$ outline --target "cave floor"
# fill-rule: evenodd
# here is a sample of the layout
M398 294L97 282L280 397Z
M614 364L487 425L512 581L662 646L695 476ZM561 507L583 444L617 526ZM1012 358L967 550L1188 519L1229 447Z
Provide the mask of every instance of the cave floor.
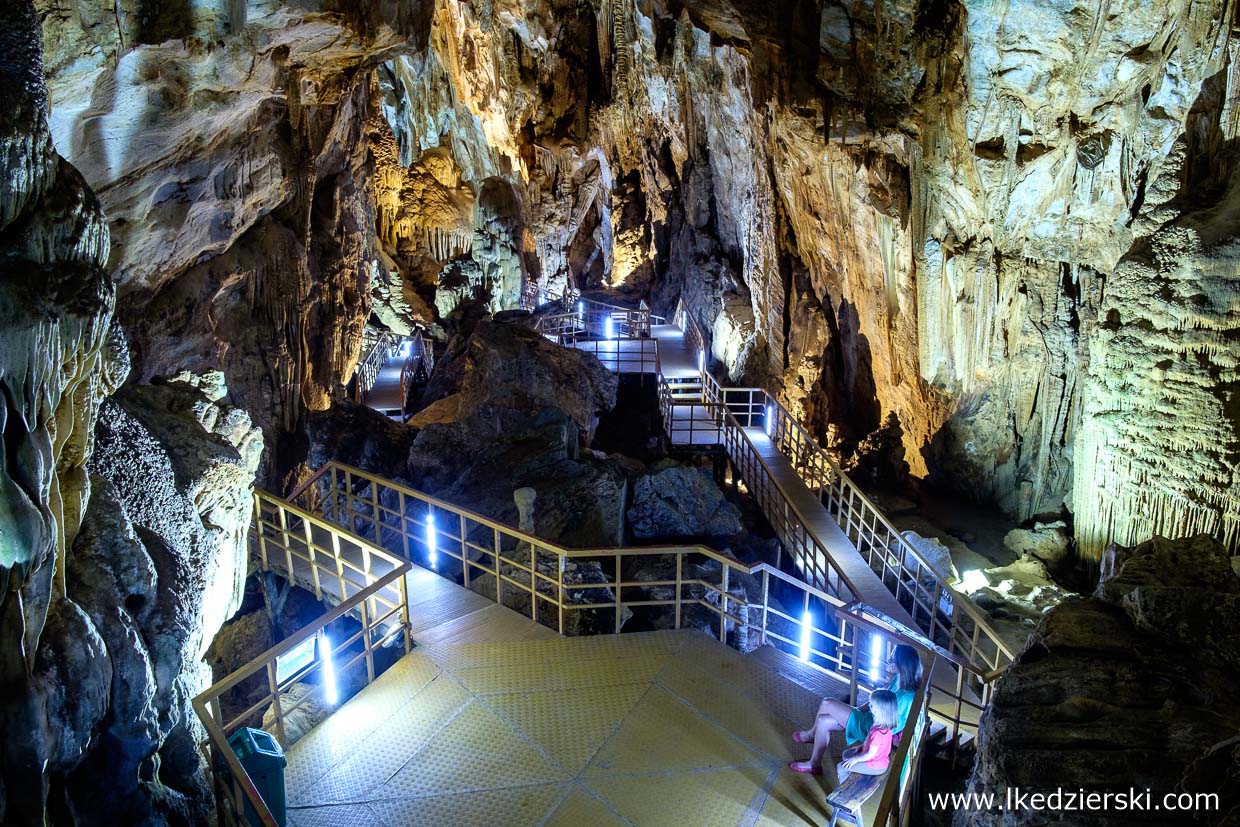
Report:
M790 772L785 763L808 757L808 745L792 745L788 734L815 712L822 693L793 683L755 655L744 656L697 631L685 630L587 637L514 640L480 643L427 643L408 655L288 750L289 824L299 827L370 825L745 825L823 824L830 820L825 795L834 779L831 767L821 779Z

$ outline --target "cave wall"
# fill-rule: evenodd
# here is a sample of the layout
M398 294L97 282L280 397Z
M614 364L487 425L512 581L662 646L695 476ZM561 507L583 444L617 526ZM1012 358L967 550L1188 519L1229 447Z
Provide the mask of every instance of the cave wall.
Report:
M1214 530L1233 544L1235 425L1225 364L1192 367L1202 392L1174 396L1175 416L1216 444L1207 497L1198 498L1170 442L1118 434L1106 396L1146 381L1132 358L1113 358L1106 314L1127 294L1110 292L1160 229L1190 209L1215 210L1226 187L1185 189L1184 162L1210 169L1225 153L1231 129L1232 63L1223 2L1159 4L934 2L577 0L430 1L409 6L249 4L241 26L234 11L198 9L171 40L139 36L132 18L42 5L56 143L100 193L115 238L112 256L138 378L223 366L234 396L268 432L268 478L285 481L305 452L304 415L327 407L351 372L369 313L400 331L436 323L470 297L508 308L527 279L557 295L565 286L616 289L669 314L681 298L711 335L711 364L733 381L768 385L845 462L893 416L911 473L1000 506L1018 520L1067 510L1077 515L1082 549L1093 556L1107 538L1139 541L1154 527ZM1168 329L1173 361L1190 362L1206 351L1180 316ZM1159 474L1161 495L1129 495L1117 506L1093 475L1098 467L1134 491ZM1231 342L1223 299L1201 324L1221 324L1213 351Z
M111 240L101 203L77 170L54 150L42 73L38 19L30 3L0 4L0 401L0 716L0 822L7 824L204 823L212 802L201 751L202 732L189 701L211 682L202 657L216 630L240 603L253 485L263 447L246 413L225 403L222 376L182 377L175 383L121 388L130 373L129 348L115 319L116 287L106 268Z

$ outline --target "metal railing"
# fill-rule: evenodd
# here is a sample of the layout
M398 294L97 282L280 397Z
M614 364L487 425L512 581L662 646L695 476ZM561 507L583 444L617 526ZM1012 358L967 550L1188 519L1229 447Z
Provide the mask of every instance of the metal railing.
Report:
M633 309L580 298L564 312L541 316L536 320L535 328L556 343L567 345L594 339L612 340L648 337L651 331L652 315L646 308Z
M381 369L386 360L392 356L400 346L400 339L385 330L380 331L367 326L363 335L363 350L365 354L355 369L356 385L356 400L360 402L376 383Z
M572 303L580 296L580 291L570 286L566 286L562 293L557 296L553 295L545 288L533 282L527 282L523 285L519 301L519 308L528 311L533 311L550 301L559 301L567 305Z
M191 703L207 733L220 824L251 825L246 806L262 826L273 827L278 824L227 740L240 727L261 725L264 711L271 710L275 737L282 746L288 746L287 720L317 697L330 698L330 684L365 667L364 685L369 685L377 676L375 653L379 648L400 643L406 655L410 650L408 600L405 576L412 566L371 543L270 494L256 490L252 548L260 566L314 591L319 600L337 604L333 609L195 697ZM266 690L260 699L236 714L224 714L221 697L250 679L265 675ZM278 674L278 659L313 638L319 651L311 661L288 676ZM359 630L338 641L327 638L325 628L348 614L358 619ZM319 687L287 706L282 693L294 684L316 682Z
M401 413L402 421L408 419L407 407L409 398L410 389L419 376L424 376L428 381L433 372L435 364L433 345L424 338L422 330L416 330L408 341L410 345L410 352L402 366L401 379Z
M754 460L761 461L742 427L762 427L772 442L789 461L809 490L819 496L827 511L865 561L908 612L919 629L949 651L987 671L1004 668L1015 656L982 611L966 596L949 587L945 575L934 568L774 397L759 388L722 388L710 374L703 371L703 400L722 416L721 429L728 452L746 481L756 480L745 472L758 470ZM766 475L780 492L777 500L761 485L758 500L777 531L791 539L798 561L816 576L821 574L820 554L830 558L823 543L805 529L806 523L766 468ZM674 318L683 325L691 346L702 349L703 335L681 303Z
M515 528L377 475L334 461L317 470L289 499L399 556L487 596L563 634L575 630L619 632L629 610L666 609L674 628L681 628L692 611L700 624L706 616L719 639L747 651L766 642L799 658L803 653L810 666L848 684L851 699L857 687L874 688L859 672L869 671L876 681L884 661L871 647L854 653L850 627L882 632L884 638L938 653L943 666L934 677L934 689L944 701L933 716L950 729L951 737L975 733L977 716L989 692L987 675L888 618L809 584L767 563L747 565L732 557L701 545L580 549L566 549ZM570 561L576 572L595 571L588 582L567 574Z

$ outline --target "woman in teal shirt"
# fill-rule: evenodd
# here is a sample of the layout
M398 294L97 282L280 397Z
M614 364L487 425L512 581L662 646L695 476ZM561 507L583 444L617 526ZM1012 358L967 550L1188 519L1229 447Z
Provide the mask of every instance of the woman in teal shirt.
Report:
M863 742L873 723L873 716L867 704L856 709L836 699L825 699L820 706L813 728L793 732L792 738L796 743L814 743L810 761L793 762L790 766L793 771L820 775L822 756L828 747L831 731L844 730L847 744ZM887 687L896 695L898 710L896 733L897 738L907 722L912 705L923 675L921 660L916 650L909 645L897 645L893 654L896 675Z

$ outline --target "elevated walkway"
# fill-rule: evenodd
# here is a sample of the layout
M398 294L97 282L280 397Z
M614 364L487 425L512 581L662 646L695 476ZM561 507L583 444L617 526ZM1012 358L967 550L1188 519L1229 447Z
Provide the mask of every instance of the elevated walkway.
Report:
M743 431L745 438L761 459L762 469L781 492L784 500L799 517L798 521L830 558L834 567L846 580L853 592L853 598L877 609L905 625L915 628L917 624L909 612L896 598L853 545L824 507L819 496L811 491L786 455L775 445L761 427L745 427ZM804 574L814 571L827 571L826 560L794 560L798 569Z
M855 705L887 680L881 666L896 643L914 644L931 672L916 694L914 714L958 743L974 732L995 674L985 671L987 627L939 604L943 586L917 557L910 566L902 538L779 405L759 389L720 388L704 370L702 335L680 311L677 325L655 324L650 312L580 305L575 312L541 319L558 327L547 337L596 354L616 372L655 372L665 424L675 445L678 425L688 423L689 444L723 444L735 472L759 502L803 577L765 563L750 565L702 546L567 550L421 492L332 461L291 496L292 501L256 491L255 545L260 564L306 586L336 608L193 699L210 739L222 823L240 823L246 806L256 808L263 825L275 825L225 739L269 707L275 735L289 753L290 824L771 824L822 823L829 817L820 780L789 772L786 761L808 753L788 740L790 730L806 724L824 694ZM921 739L906 739L892 761L913 768L906 776L890 775L865 815L884 824L907 813L922 751ZM292 743L285 721L313 698L333 705L338 672L364 688L304 737ZM246 710L223 712L220 701L233 687L266 671L270 693ZM610 635L632 611L663 632ZM403 644L405 656L385 672L376 664L378 648ZM341 641L331 624L348 613L360 620L360 631ZM593 317L622 338L588 338ZM318 643L311 661L300 655L313 637Z
M364 404L390 417L398 420L402 419L403 397L402 375L405 359L398 350L395 354L386 359L379 369L375 383L369 391L363 394Z
M836 784L831 766L821 778L791 773L786 762L807 757L809 746L791 744L789 731L804 725L822 697L697 631L686 630L509 643L429 645L410 654L287 751L290 824L423 824L590 827L616 825L805 825L826 823L831 815L824 796ZM868 820L875 818L877 795L869 804Z

